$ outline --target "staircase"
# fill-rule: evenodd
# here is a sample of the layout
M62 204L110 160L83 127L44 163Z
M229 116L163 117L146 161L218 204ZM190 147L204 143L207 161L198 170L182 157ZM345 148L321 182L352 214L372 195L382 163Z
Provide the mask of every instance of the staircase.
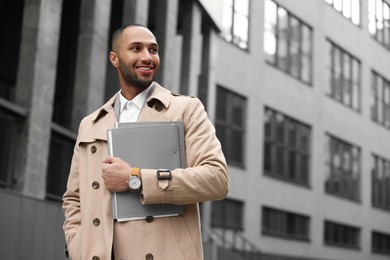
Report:
M236 231L217 229L213 229L209 235L209 241L208 245L212 253L207 257L207 254L205 260L261 260L261 253L259 248L254 244L244 237L242 233Z

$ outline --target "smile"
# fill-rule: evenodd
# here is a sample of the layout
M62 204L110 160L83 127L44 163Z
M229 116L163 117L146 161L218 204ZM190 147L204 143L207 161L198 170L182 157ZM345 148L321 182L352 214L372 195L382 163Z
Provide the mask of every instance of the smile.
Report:
M145 71L150 71L154 68L150 67L137 67L138 70Z

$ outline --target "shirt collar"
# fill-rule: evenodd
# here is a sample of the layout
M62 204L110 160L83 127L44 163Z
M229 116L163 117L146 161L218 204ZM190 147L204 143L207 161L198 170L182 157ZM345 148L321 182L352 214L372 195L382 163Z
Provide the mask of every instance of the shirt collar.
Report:
M132 101L135 106L139 109L141 109L146 100L147 97L152 87L153 83L150 86L140 93L135 97L131 100L127 100L122 94L120 90L119 96L120 100L120 111L124 111L123 110L125 106L128 101Z

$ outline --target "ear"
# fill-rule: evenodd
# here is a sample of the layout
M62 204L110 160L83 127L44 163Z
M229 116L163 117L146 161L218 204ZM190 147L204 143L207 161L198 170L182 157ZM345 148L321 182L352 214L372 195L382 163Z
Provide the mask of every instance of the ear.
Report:
M109 57L110 61L115 68L118 68L119 64L118 57L116 53L112 51L109 53Z

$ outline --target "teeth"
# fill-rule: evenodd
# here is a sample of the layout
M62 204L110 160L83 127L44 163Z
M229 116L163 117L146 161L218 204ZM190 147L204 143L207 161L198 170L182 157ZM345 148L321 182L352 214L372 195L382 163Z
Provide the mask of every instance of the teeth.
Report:
M148 71L152 69L151 68L145 67L139 67L140 70Z

